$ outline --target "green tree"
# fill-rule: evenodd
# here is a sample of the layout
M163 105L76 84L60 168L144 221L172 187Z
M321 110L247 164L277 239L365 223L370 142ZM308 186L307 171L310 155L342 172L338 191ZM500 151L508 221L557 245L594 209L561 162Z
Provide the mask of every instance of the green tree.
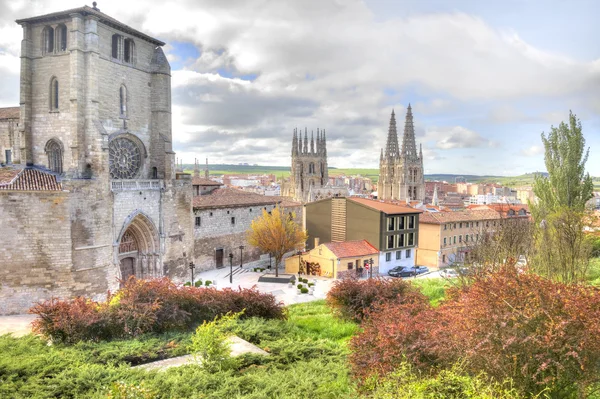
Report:
M574 113L570 112L568 125L562 121L558 127L552 127L547 137L542 133L541 137L545 150L545 163L549 176L536 175L533 190L538 200L530 205L535 224L536 256L532 265L537 272L560 281L569 282L584 279L590 255L590 246L583 230L586 219L586 203L593 197L593 181L585 170L590 148L586 149L581 124Z
M264 252L269 253L275 258L276 265L275 269L277 277L279 265L284 255L291 250L298 249L303 246L307 238L307 234L294 220L295 216L293 212L286 215L284 211L278 206L270 212L263 210L262 215L253 220L250 228L247 233L247 240L249 244L260 249Z

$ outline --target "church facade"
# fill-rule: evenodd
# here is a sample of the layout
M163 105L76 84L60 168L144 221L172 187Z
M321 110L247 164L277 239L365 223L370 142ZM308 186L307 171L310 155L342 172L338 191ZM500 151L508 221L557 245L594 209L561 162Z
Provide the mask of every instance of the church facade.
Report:
M98 299L119 286L118 280L133 275L140 278L167 276L177 280L185 279L193 255L192 176L176 172L171 144L171 81L170 66L162 49L164 43L115 20L98 9L84 7L16 21L22 28L19 123L11 131L10 148L5 148L2 161L7 166L0 168L0 314L21 313L37 301L55 297L83 295Z
M420 145L418 154L416 146L412 109L409 103L406 114L402 147L399 147L395 115L393 110L391 115L385 151L381 150L378 186L378 199L386 200L415 201L423 201L425 196L425 189L422 148Z

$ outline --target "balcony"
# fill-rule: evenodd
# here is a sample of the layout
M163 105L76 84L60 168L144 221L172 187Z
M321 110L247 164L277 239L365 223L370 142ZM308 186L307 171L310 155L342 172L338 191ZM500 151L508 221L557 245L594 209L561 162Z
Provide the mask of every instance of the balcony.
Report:
M162 187L162 180L152 179L154 180L111 180L111 191L115 192L126 191L133 191L156 190L160 190Z

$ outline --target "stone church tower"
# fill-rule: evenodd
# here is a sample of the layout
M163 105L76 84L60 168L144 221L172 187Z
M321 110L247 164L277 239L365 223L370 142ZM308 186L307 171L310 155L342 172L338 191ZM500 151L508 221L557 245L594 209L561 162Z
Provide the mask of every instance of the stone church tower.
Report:
M0 187L0 215L6 228L0 237L0 283L0 313L21 312L34 302L54 296L67 297L78 295L98 297L118 287L118 279L133 275L139 278L167 276L181 281L187 273L187 265L193 253L193 232L191 176L175 173L171 126L171 70L162 48L164 43L130 27L101 12L95 7L84 7L18 20L23 30L21 53L19 145L15 149L15 158L22 164L13 166L18 178L26 179L28 169L59 183L51 186L28 182L37 191L25 190L14 184Z
M328 169L327 160L326 137L325 129L320 132L318 128L316 142L312 133L309 146L308 137L306 128L304 134L304 140L302 140L302 132L295 129L293 134L292 145L292 156L291 171L289 196L293 197L296 201L305 202L311 201L311 192L324 187L328 184Z
M381 149L379 178L378 185L378 198L384 200L423 201L425 193L422 147L417 154L416 146L412 110L409 103L406 116L402 145L399 149L395 115L392 110L385 151Z

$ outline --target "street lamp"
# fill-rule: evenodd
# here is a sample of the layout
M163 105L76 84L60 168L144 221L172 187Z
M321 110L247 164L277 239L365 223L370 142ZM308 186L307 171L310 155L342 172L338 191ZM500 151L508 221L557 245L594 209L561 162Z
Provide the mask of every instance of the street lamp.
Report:
M242 245L239 246L240 252L240 268L244 267L243 266L243 252L244 246Z
M368 262L370 266L369 269L369 278L372 278L373 268L373 262L374 264L373 258L370 258Z
M233 256L235 256L231 253L229 254L230 264L230 284L232 284L232 279L233 271L232 264Z
M191 271L191 286L194 286L194 274L195 264L192 262L189 263L189 268Z

